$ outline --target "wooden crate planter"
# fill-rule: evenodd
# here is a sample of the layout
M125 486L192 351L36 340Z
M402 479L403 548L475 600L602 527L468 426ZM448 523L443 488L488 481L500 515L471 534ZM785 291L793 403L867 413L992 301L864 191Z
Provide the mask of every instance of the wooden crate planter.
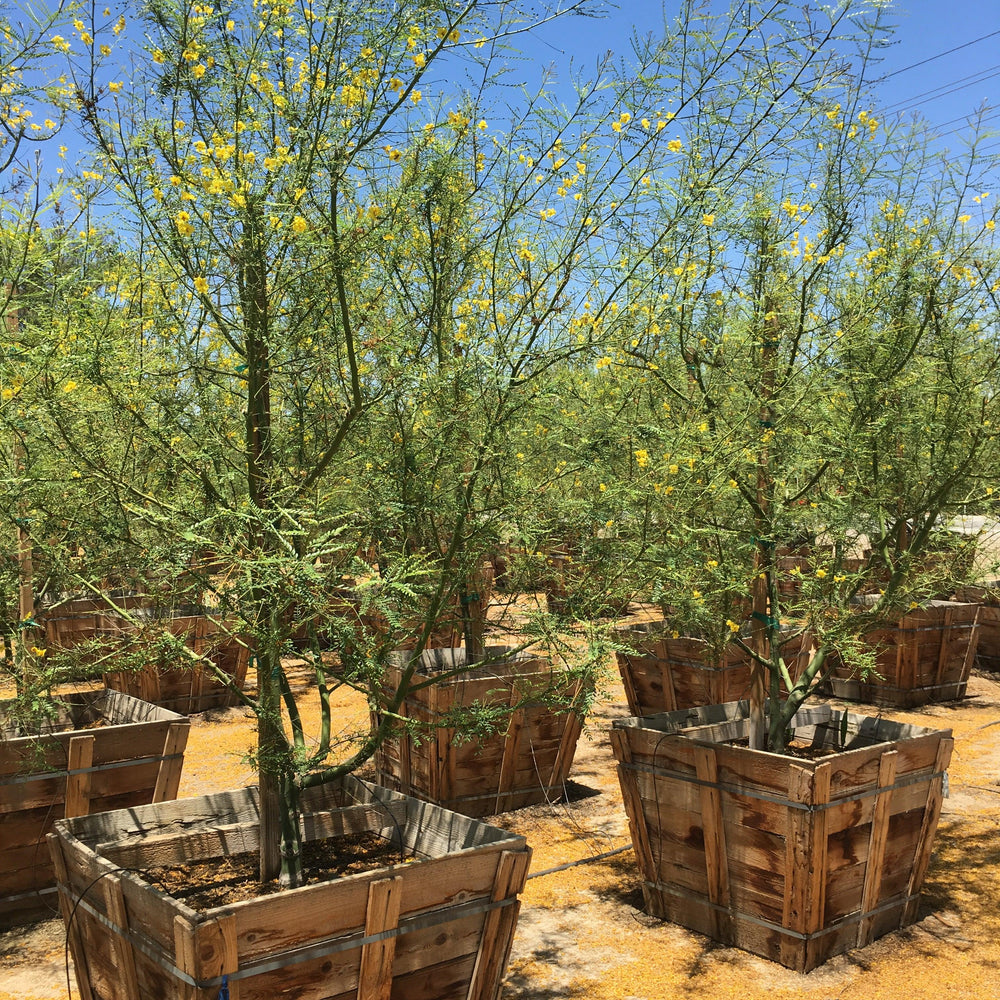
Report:
M952 734L848 713L846 739L841 750L843 712L824 706L800 710L794 721L796 742L829 749L829 755L808 759L750 750L727 742L748 735L746 702L615 721L612 742L649 913L805 973L831 958L914 921L941 808L943 778L952 753Z
M250 654L247 643L237 636L231 635L202 614L158 619L150 623L154 630L167 629L210 663L194 660L181 666L174 666L163 662L147 664L139 670L108 671L104 675L104 683L109 687L176 712L191 714L239 704L248 669Z
M176 712L191 714L238 704L249 665L249 651L245 642L224 632L217 624L200 612L180 613L155 606L151 597L138 595L115 597L113 604L100 598L83 598L66 601L40 614L39 621L44 626L46 647L50 653L71 649L89 641L95 641L94 651L84 658L103 667L114 656L115 646L129 647L146 628L151 638L165 629L179 637L199 655L207 657L217 669L196 662L180 667L162 663L150 663L137 670L103 670L103 682L109 688ZM132 613L138 625L117 613L119 608Z
M471 816L484 816L562 798L583 722L577 711L588 693L585 680L563 676L548 660L524 654L510 654L502 647L487 647L488 663L452 677L441 678L408 696L398 713L418 723L417 733L400 732L384 742L375 757L379 783ZM475 703L512 709L506 729L486 738L461 740L457 732L443 723L443 717L453 710L467 708ZM465 663L465 650L425 650L412 683L418 685ZM397 653L387 671L385 685L390 691L396 687L409 656Z
M6 723L6 703L0 703L0 928L49 916L56 912L55 881L45 838L56 819L172 799L177 793L189 728L188 719L116 692L105 691L61 696L57 701L59 717L39 735L22 735Z
M629 651L617 650L616 657L631 715L639 716L703 705L718 704L742 699L748 695L751 670L750 657L735 644L730 644L721 658L704 639L682 636L672 637L663 621L636 624L616 633L618 641L629 647ZM813 643L808 633L791 633L781 650L793 679L808 666Z
M962 588L953 597L954 601L975 603L979 605L977 621L979 626L979 635L976 653L975 665L984 670L995 672L1000 671L1000 581L991 581L981 585Z
M310 790L304 796L304 836L313 840L368 830L417 856L414 861L200 911L157 890L133 870L257 849L259 821L255 788L60 822L50 840L80 993L84 1000L217 1000L224 984L232 998L296 997L303 1000L405 997L409 1000L495 1000L508 957L530 854L523 838L352 778Z
M979 604L932 600L927 606L908 612L895 625L876 630L865 637L867 643L877 648L876 672L879 676L870 675L863 680L844 664L836 665L828 686L834 696L888 707L914 707L928 703L964 698L970 673L975 660L979 636L978 618Z

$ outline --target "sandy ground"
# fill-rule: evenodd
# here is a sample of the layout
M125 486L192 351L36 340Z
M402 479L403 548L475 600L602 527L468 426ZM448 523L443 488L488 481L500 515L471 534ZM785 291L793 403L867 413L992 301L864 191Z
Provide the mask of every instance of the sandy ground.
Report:
M628 830L607 735L612 719L627 714L621 683L611 675L582 736L572 772L572 802L506 813L494 823L524 835L535 850L503 996L505 1000L571 998L594 1000L731 1000L945 1000L1000 999L1000 674L974 674L964 701L886 716L920 725L953 728L956 741L949 788L917 925L832 961L808 975L798 974L644 915L635 858L629 848L600 860L586 861L628 845ZM0 935L0 1000L64 1000L79 994L67 990L67 960L62 922L53 920ZM182 796L240 786L253 780L243 757L254 741L253 721L240 709L194 717L180 792ZM337 700L337 717L345 733L367 724L365 705L354 695ZM308 719L314 700L303 682L299 701ZM556 873L548 869L583 861Z

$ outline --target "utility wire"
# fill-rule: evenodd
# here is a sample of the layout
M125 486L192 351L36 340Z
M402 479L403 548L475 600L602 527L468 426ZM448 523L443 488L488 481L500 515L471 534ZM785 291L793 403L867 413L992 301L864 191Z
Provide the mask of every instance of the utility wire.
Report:
M945 83L931 90L906 98L884 107L882 111L890 111L901 113L911 110L917 105L931 101L992 78L1000 74L1000 63L989 68L959 79Z
M1000 35L1000 29L978 37L960 45L936 54L919 61L900 68L882 76L872 83L879 84L900 74L927 64L943 57L962 50L987 39Z

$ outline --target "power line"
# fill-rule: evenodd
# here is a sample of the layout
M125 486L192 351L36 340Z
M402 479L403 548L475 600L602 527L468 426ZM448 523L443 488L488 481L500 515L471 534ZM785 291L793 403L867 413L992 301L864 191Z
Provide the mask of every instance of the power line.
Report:
M1000 29L978 37L970 41L954 47L888 73L872 82L877 85L900 74L927 64L943 57L962 50L987 39L1000 35Z
M897 109L902 113L921 103L926 103L984 81L1000 74L1000 63L988 68L950 82L941 85L933 89L884 107L882 111L893 111Z

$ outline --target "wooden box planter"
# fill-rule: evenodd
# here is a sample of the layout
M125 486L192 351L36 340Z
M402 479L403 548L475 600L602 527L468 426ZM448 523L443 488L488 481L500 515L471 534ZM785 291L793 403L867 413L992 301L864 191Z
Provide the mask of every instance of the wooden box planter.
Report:
M216 669L194 660L182 666L172 666L162 662L147 664L137 671L108 671L103 675L106 686L176 712L192 714L239 704L248 669L250 653L246 642L226 632L218 625L203 615L188 615L155 620L156 630L167 629L181 639L200 656L205 657Z
M841 712L827 706L802 709L794 719L795 743L830 751L812 759L749 750L729 742L748 736L746 702L615 721L611 737L649 913L805 973L831 958L914 921L941 808L943 778L952 753L951 730L938 731ZM841 741L846 713L846 740Z
M691 707L736 701L748 696L751 670L750 657L735 644L730 644L721 658L704 639L686 636L672 637L663 621L635 624L616 633L618 640L634 651L617 650L616 657L631 714L641 716ZM812 640L807 633L791 635L781 649L793 679L808 666L812 650Z
M876 675L860 680L845 664L836 665L827 686L834 696L888 707L913 707L932 702L946 701L964 697L970 672L975 659L979 637L978 615L979 604L932 600L927 606L908 612L895 625L876 630L865 637L867 643L877 648Z
M979 636L976 651L976 665L981 669L993 672L1000 672L1000 581L991 581L981 585L962 588L953 597L954 601L977 603L979 607L977 620L979 627Z
M114 606L99 598L83 598L66 601L39 615L40 624L44 625L46 647L50 653L70 649L91 640L103 640L104 648L96 647L91 662L106 663L118 643L126 647L143 629L117 614L115 606L134 613L153 632L167 630L179 637L198 654L207 657L225 676L225 681L207 666L194 662L189 666L175 667L162 663L151 663L139 670L103 671L104 686L172 711L189 714L238 704L249 665L249 651L245 643L227 633L199 611L180 613L157 608L149 596L129 595L114 598Z
M487 663L452 677L439 678L428 686L410 693L398 713L418 724L415 732L399 732L384 742L375 757L379 783L471 816L484 816L562 798L583 722L578 710L589 692L585 681L563 675L548 660L523 653L509 655L504 647L487 647ZM447 713L476 704L512 709L506 730L485 738L465 739L443 721ZM412 683L416 686L465 663L465 650L425 650ZM389 666L384 684L390 691L398 685L401 672L409 660L407 653L398 653Z
M370 830L415 860L210 909L196 910L147 883L135 870L257 849L259 824L256 788L60 822L49 839L82 1000L217 1000L224 985L232 998L296 997L303 1000L405 997L414 1000L495 1000L508 957L530 854L523 838L349 777L338 783L314 788L304 794L304 834L308 840L331 838Z
M56 819L172 799L177 795L190 721L176 714L113 691L64 695L57 699L58 717L40 735L23 735L6 722L6 702L0 704L0 928L50 916L57 910L53 872L45 838Z

